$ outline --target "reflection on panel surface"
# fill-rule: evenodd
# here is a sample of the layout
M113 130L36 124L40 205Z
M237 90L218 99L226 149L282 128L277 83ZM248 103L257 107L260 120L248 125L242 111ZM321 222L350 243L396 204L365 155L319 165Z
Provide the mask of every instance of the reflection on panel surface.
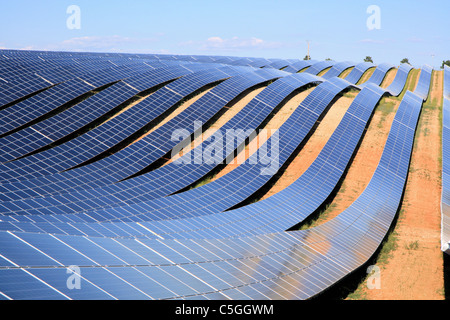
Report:
M348 166L376 106L384 95L399 95L404 89L411 66L401 64L393 81L386 89L379 86L393 65L364 63L239 57L29 52L2 50L0 69L4 75L0 84L0 117L6 124L0 133L1 184L0 209L0 299L308 299L324 291L365 263L380 245L396 214L405 185L417 122L423 101L428 97L432 68L423 67L415 93L406 91L395 115L381 159L370 182L358 199L335 218L314 228L300 231L286 231L306 218L323 204L336 187ZM251 130L232 145L231 152L294 94L310 86L315 86L280 127L279 132L259 148L279 143L279 164L283 165L308 138L317 123L342 93L351 88L357 89L358 93L330 138L309 168L293 184L267 199L229 210L258 192L272 177L260 174L269 158L252 158L221 178L187 191L183 190L211 172L216 166L208 163L178 165L171 163L147 172L147 167L162 158L176 146L170 135L180 126L193 135L192 122L208 122L247 92L263 86L263 90L222 126L222 130ZM205 88L210 89L187 108L141 139L111 154L106 152ZM135 105L103 123L96 122L143 92L152 94ZM447 211L446 149L444 144L442 211ZM444 142L447 135L450 105L444 98ZM374 74L363 85L356 85L366 71L375 66ZM353 68L344 79L338 77L348 68ZM89 92L93 93L81 102L75 100ZM207 149L209 141L203 141L200 146ZM448 234L443 227L443 245ZM17 90L21 85L29 85L26 90ZM322 78L316 75L329 68ZM52 142L64 139L60 144L53 146ZM443 96L449 98L448 85Z

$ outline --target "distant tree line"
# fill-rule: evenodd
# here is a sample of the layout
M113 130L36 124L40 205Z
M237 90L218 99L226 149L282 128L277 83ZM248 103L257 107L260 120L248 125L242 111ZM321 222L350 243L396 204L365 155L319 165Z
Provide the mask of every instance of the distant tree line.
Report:
M444 65L448 65L446 66L450 67L450 60L445 60L442 62L441 69L444 69ZM364 62L368 62L373 63L373 60L371 56L367 56L364 58ZM408 58L403 58L400 62L400 64L402 64L406 63L411 65ZM311 57L308 55L306 55L303 60L311 60ZM331 58L326 58L327 61L332 60Z

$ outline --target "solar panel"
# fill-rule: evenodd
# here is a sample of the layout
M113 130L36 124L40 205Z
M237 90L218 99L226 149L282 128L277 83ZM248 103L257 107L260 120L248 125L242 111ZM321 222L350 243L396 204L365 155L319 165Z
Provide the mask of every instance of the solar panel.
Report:
M274 298L295 298L306 299L319 293L365 262L381 242L395 214L405 182L415 129L420 111L421 99L407 92L395 117L381 160L371 181L361 196L346 210L336 218L321 226L309 230L259 235L247 238L188 240L181 242L173 240L151 240L101 239L56 235L0 232L2 266L0 273L11 280L10 265L21 266L20 270L29 273L46 285L45 290L38 296L51 297L57 293L69 298L77 298L70 294L69 288L61 285L68 276L60 271L66 269L68 264L81 266L80 275L90 284L115 297L120 292L127 292L123 297L144 298L178 298L219 293L229 298L242 297L247 294L251 297ZM10 298L27 298L28 286L35 285L31 279L21 274L19 289L14 289L5 282L0 289ZM382 201L374 202L374 197L379 197ZM96 291L91 297L100 297ZM60 283L58 288L52 283Z
M393 81L386 89L390 94L394 96L398 96L402 91L406 83L409 73L412 69L412 66L408 64L404 63L405 64L401 64Z
M305 72L317 75L321 72L328 68L332 67L336 62L332 60L325 60L323 61L322 61L315 63L308 68Z
M369 79L365 82L358 86L363 87L371 83L379 86L382 82L386 75L388 71L394 68L394 66L390 64L386 63L381 63L383 64L378 65L374 72Z
M14 77L10 78L8 82L0 87L1 98L0 101L0 109L15 103L20 99L24 99L30 95L38 93L43 90L50 88L54 85L62 82L70 80L75 78L75 74L66 72L63 70L59 70L59 76L57 76L57 69L64 69L61 67L56 67L51 70L38 70L38 72L20 73L14 72ZM78 68L75 68L80 76L84 73L96 71L102 68L115 66L110 63L105 64L103 63L93 63L89 64L85 63ZM140 64L143 68L144 67L141 62ZM130 63L128 60L126 63Z
M287 66L283 71L295 73L300 71L318 62L317 60L300 60L302 61L295 62Z
M216 197L213 192L217 189L220 195L221 187L215 185L228 184L236 179L234 177L245 176L249 177L253 175L254 177L254 181L250 181L250 184L246 187L241 181L240 186L234 185L229 188L233 190L232 194L225 199L229 202L225 202L223 198L219 207L215 206L194 207L197 215L201 215L207 213L225 209L231 206L247 195L248 197L248 192L254 192L261 184L261 179L265 177L260 177L260 167L256 166L242 166L241 164L240 168L234 170L231 174L233 177L230 178L229 174L218 182L209 184L201 188L195 189L189 192L191 194L182 194L175 196L175 198L190 199L195 198L194 195L199 193L198 197L205 197L205 189L215 197ZM307 112L308 108L310 108L315 112L313 117L309 118L307 123L311 128L320 114L339 92L349 86L345 81L337 78L335 79L322 88L321 85L314 92L314 98L311 97L303 106L303 111L299 110L296 115L294 114L292 120L285 125L286 128L291 128L285 132L285 136L291 139L297 135L300 137L304 137L307 133L309 129L305 131L301 130L300 133L298 127L294 124L303 122L299 121L305 112L309 117L313 114ZM170 207L168 212L163 211L164 215L160 211L164 209L160 207L162 203L161 201L157 201L152 204L158 206L153 209L160 208L154 213L162 216L170 216L170 210L172 210L176 207ZM289 155L301 140L297 136L297 140L293 146L285 150L286 155L281 154L281 162L289 156ZM120 217L121 212L127 212L128 208L118 208L113 212L113 216ZM103 211L96 214L89 214L89 216L99 219L104 215ZM333 94L329 94L326 100L322 99L324 94L328 90L332 90ZM130 212L133 212L137 210L132 210L123 216L130 216ZM288 145L288 143L283 143L283 136L280 145ZM152 207L146 204L147 210L151 210ZM184 205L183 200L180 204L180 209ZM139 203L135 206L141 207L143 203ZM254 187L249 189L252 185L251 183L255 184L256 188ZM321 101L321 105L317 105L317 101ZM58 212L62 212L63 208L59 208ZM371 113L364 115L367 117ZM279 130L283 132L283 127ZM271 177L266 177L265 182L266 180ZM220 197L224 198L225 194ZM356 111L358 107L354 107ZM330 145L330 149L334 148ZM204 203L211 203L208 201ZM357 140L353 143L356 144ZM367 92L371 92L369 89Z
M281 69L287 67L290 63L289 61L282 59L277 59L265 66L265 67L277 69Z
M339 62L332 66L330 70L325 73L322 77L322 78L327 79L337 76L338 76L345 70L355 66L355 64L351 62Z
M414 93L423 99L424 101L427 100L430 87L432 69L430 66L426 65L424 66L423 66L420 72L420 76L416 87Z
M364 62L357 64L351 72L347 75L345 79L351 83L356 84L361 78L366 71L371 68L375 67L376 66L372 63L368 62Z

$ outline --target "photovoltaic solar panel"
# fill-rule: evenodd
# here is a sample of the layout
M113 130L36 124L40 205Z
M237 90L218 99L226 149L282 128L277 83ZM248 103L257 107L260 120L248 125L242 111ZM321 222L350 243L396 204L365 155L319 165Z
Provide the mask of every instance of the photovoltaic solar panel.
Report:
M328 68L332 67L336 62L332 60L325 60L323 61L322 61L315 63L308 68L305 72L317 75L321 72Z
M420 71L420 76L416 87L414 93L423 99L424 101L427 100L430 87L431 77L432 73L432 69L429 65L424 65Z
M368 62L364 62L356 65L349 74L344 78L348 81L355 84L359 81L365 72L369 69L374 67L376 66L372 63Z
M302 61L295 62L288 65L283 71L295 73L301 71L301 70L311 66L312 65L318 62L317 60L300 60Z
M412 69L412 66L408 64L405 63L401 65L400 66L397 72L396 76L393 81L387 88L386 90L390 92L393 96L398 96L402 91L406 83L409 73Z
M323 75L322 78L327 79L337 76L338 76L345 70L355 66L355 64L351 62L339 62L332 66L332 68Z
M379 86L382 82L386 75L388 71L394 68L394 66L390 64L386 63L381 63L383 64L378 65L374 72L369 79L365 82L359 85L359 86L363 87L371 83Z

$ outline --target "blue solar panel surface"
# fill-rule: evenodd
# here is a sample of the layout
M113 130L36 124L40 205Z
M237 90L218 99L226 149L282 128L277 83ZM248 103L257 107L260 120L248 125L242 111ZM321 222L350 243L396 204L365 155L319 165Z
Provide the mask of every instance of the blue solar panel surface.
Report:
M426 66L422 68L415 92L406 91L395 115L380 161L370 182L358 199L335 218L317 227L299 231L287 231L317 210L335 189L348 166L374 110L382 96L401 94L413 66L401 65L393 82L386 89L379 86L393 65L324 61L207 56L107 54L0 50L0 117L6 124L0 133L1 180L0 213L0 299L308 299L326 290L366 262L382 243L396 215L405 186L416 129L423 101L428 97L432 69ZM237 208L233 207L258 192L276 172L261 174L269 162L268 154L259 158L255 155L224 176L202 186L186 191L186 187L211 173L217 164L168 164L147 172L148 167L169 153L178 144L170 138L174 130L183 126L192 135L194 121L208 122L251 88L266 87L219 129L247 129L246 133L219 157L222 161L256 128L263 125L275 110L296 93L312 85L316 86L283 123L277 133L257 150L280 143L279 166L286 162L305 140L333 101L349 88L360 90L334 132L310 167L292 184L269 198ZM449 68L444 74L442 233L443 250L448 241L447 135L450 107ZM118 147L170 113L187 99L209 87L208 91L187 108L139 140L122 148ZM115 111L142 92L150 95L113 117ZM83 285L81 290L71 290L68 278L75 273ZM375 72L365 84L355 86L367 70L375 67ZM345 80L336 77L350 67L354 67ZM211 147L211 141L202 141L201 148ZM197 156L195 148L183 158ZM71 103L89 93L84 101ZM107 116L111 116L106 122L96 123ZM322 77L314 76L329 68Z

